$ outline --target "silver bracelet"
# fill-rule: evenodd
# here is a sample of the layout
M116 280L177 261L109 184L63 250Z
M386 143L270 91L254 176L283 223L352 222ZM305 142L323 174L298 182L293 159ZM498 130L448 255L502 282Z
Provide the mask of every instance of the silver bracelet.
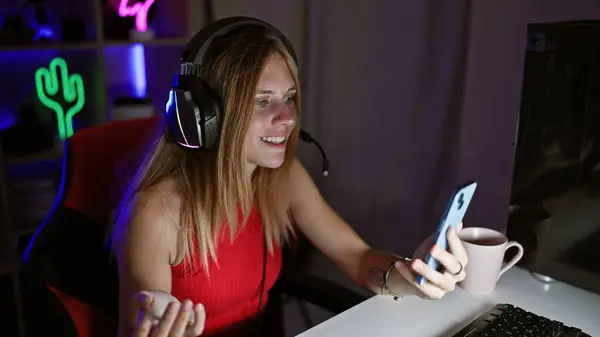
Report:
M412 259L404 257L400 257L399 260L392 261L383 275L383 280L381 288L381 294L383 295L385 289L388 293L389 294L393 296L394 300L398 301L398 299L403 297L403 296L395 293L391 290L388 284L388 279L390 274L392 270L396 268L395 266L396 262L400 261L404 263L412 261Z

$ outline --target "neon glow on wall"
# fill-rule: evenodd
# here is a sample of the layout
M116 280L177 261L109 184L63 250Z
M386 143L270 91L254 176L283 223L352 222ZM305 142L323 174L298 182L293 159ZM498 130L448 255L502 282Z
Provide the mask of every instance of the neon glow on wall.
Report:
M35 73L35 84L37 95L41 103L55 112L57 120L59 137L64 140L72 136L74 132L73 123L73 117L82 110L85 104L85 94L83 80L80 74L69 74L66 61L63 58L57 57L52 60L47 68L41 67ZM69 106L62 106L61 101L64 101ZM62 99L60 99L60 91L62 91Z
M130 6L129 3L132 0L120 0L118 12L121 17L135 16L135 20L136 30L140 32L146 32L148 27L147 26L147 18L149 9L156 0L146 0L139 2L137 2Z
M145 54L144 44L137 43L129 47L129 68L132 79L133 89L133 93L136 98L146 98L147 92Z

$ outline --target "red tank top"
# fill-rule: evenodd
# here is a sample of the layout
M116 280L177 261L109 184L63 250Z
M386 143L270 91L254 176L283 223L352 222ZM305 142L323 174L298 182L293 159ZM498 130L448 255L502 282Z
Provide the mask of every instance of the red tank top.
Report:
M209 278L203 269L198 255L194 255L191 259L172 267L172 295L180 300L189 299L194 303L203 303L207 315L204 329L202 336L226 335L228 331L234 331L253 321L262 310L268 299L268 292L273 286L279 275L281 268L281 247L276 246L273 256L267 252L265 280L263 294L262 309L258 309L263 270L264 238L262 221L258 212L253 209L245 227L239 231L230 243L229 227L225 225L216 246L217 265L209 259Z

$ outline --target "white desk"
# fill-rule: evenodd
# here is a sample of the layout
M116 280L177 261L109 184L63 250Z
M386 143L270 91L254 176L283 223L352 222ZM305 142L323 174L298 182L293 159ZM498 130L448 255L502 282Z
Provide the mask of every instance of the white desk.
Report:
M533 278L528 271L515 267L505 273L498 283L495 293L487 295L472 295L459 288L447 295L441 301L426 300L413 296L401 299L397 302L387 296L375 296L351 309L336 316L302 333L297 337L347 337L354 336L393 337L404 336L408 337L451 336L497 303L510 303L551 319L561 321L567 325L578 327L592 336L600 336L600 296L559 282L546 285Z

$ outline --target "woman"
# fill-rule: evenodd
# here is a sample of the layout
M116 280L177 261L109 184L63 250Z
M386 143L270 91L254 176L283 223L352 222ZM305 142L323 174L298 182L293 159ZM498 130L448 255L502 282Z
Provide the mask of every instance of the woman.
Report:
M293 51L276 32L258 27L246 27L231 32L214 41L206 52L200 75L223 99L222 127L218 150L200 153L187 151L176 145L167 131L160 135L139 170L128 197L124 198L115 230L114 242L119 269L120 287L120 307L119 336L157 336L238 335L250 328L267 301L266 295L278 276L281 265L281 246L297 229L357 283L374 292L398 295L416 294L436 300L455 288L455 283L463 279L466 254L455 232L449 232L449 244L453 253L433 248L432 253L449 272L442 273L432 270L419 260L408 263L401 262L392 254L372 249L324 201L308 173L295 157L298 136L300 89ZM152 312L165 297L170 303L165 314ZM421 286L414 285L417 274L423 274L429 281ZM383 273L393 269L384 288Z

